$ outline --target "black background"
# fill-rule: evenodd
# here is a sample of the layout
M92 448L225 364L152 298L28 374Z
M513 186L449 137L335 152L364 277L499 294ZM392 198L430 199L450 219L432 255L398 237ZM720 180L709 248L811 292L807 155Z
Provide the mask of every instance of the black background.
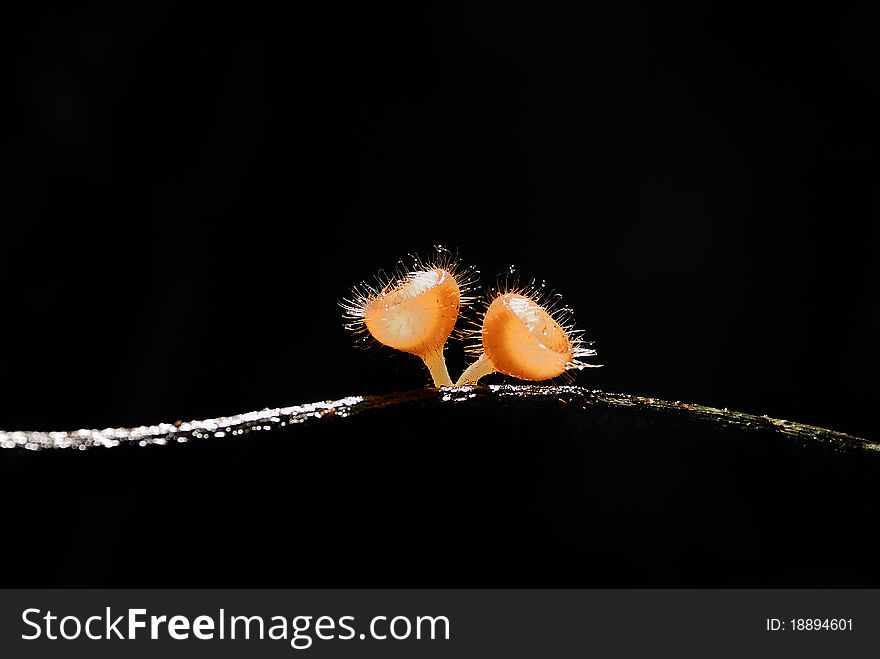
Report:
M4 81L7 109L4 183L2 429L53 429L114 426L207 417L360 393L422 387L428 374L414 357L354 349L336 306L349 287L406 255L444 243L480 270L487 285L512 264L563 293L606 366L577 376L583 386L766 413L876 438L874 411L878 310L873 258L876 251L876 43L868 17L839 7L792 11L701 6L681 10L621 3L556 5L537 1L490 9L475 3L227 4L128 3L71 8L37 5L6 25L10 70ZM464 366L459 344L447 349L453 376Z

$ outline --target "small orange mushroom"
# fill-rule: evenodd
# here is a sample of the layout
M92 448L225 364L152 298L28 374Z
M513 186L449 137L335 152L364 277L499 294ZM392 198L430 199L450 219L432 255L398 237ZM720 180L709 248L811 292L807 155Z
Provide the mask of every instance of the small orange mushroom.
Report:
M370 334L381 343L395 349L421 357L431 373L435 386L448 386L452 384L443 355L443 348L457 321L461 298L460 289L453 275L443 268L435 268L430 270L410 273L405 280L367 301L364 307L363 320Z
M497 295L486 310L480 333L482 352L479 357L459 378L457 386L475 384L484 376L494 372L499 372L519 379L535 381L547 380L562 375L569 369L590 366L577 361L577 357L594 355L595 351L581 346L579 340L570 329L566 329L545 307L526 294L515 292L508 292Z
M401 270L395 277L380 280L377 288L364 283L354 289L352 299L343 300L342 305L350 322L348 326L355 331L364 331L381 344L420 357L427 366L436 387L452 385L443 354L444 347L457 322L461 306L469 301L466 293L476 272L464 267L444 248L438 246L433 261L425 262L417 258L409 270Z

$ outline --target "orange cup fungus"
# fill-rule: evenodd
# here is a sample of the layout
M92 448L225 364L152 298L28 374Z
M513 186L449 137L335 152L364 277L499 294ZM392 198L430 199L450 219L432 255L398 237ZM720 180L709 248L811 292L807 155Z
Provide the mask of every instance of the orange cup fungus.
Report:
M420 357L428 368L436 387L452 385L443 354L445 344L454 329L473 274L472 270L462 270L441 250L441 259L429 266L418 261L412 270L380 283L379 289L366 285L356 288L353 299L342 302L353 329L365 331L381 344ZM571 328L567 308L558 313L540 302L541 296L533 289L498 293L487 307L479 332L479 357L458 379L456 386L475 384L484 376L496 371L522 380L541 381L558 377L571 369L593 366L576 361L578 357L595 355L595 351L582 345L579 334Z

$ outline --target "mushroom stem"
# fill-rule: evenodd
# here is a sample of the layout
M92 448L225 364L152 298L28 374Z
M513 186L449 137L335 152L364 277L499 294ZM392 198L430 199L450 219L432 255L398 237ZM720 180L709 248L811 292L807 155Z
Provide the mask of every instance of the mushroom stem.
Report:
M435 387L439 388L445 386L451 386L453 384L446 365L444 356L441 348L438 352L429 352L421 357L428 368L432 377Z
M479 358L465 370L457 381L456 386L462 386L476 384L483 376L488 375L496 371L495 367L485 352L480 354Z

